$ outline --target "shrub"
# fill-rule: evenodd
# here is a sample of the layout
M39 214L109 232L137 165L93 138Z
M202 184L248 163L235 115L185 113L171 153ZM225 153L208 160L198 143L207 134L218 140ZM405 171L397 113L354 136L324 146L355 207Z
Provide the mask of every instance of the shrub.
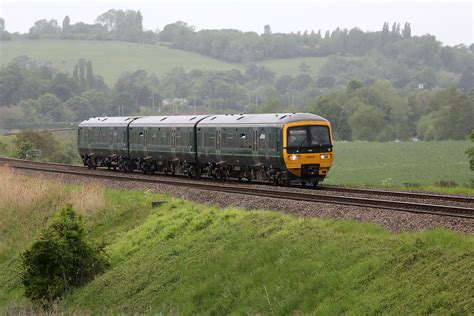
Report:
M25 291L25 295L32 300L47 305L71 289L85 284L107 268L108 263L101 248L87 242L81 217L73 210L72 206L68 204L55 215L48 226L44 229L33 243L22 255L21 278Z

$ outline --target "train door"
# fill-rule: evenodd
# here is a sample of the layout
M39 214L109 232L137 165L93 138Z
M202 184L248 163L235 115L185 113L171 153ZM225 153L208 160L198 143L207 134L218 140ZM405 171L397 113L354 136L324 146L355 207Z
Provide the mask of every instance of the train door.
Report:
M256 128L255 127L252 131L252 155L254 165L259 163L258 146L258 129Z
M171 145L170 143L171 149L171 157L172 159L176 159L176 129L175 127L171 127Z
M222 139L221 138L222 132L220 128L217 128L216 133L216 150L215 154L218 161L222 161L221 148Z

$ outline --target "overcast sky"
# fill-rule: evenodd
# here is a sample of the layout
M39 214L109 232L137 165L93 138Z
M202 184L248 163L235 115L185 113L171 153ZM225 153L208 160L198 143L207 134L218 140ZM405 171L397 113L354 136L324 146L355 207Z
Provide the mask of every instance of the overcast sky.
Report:
M72 23L80 21L92 24L98 15L112 8L140 10L144 17L144 27L151 30L162 29L164 25L180 20L185 21L199 29L216 28L231 28L262 33L264 24L270 24L273 32L285 32L311 30L332 30L337 27L346 28L358 27L364 30L376 31L381 29L384 21L403 23L407 21L411 23L413 35L433 34L446 45L454 45L462 43L469 45L474 42L473 1L419 1L415 2L395 1L386 2L382 1L373 2L349 1L340 2L328 1L252 0L222 1L158 0L151 1L145 0L119 2L110 0L71 0L53 1L35 0L23 1L1 0L0 15L6 22L6 29L11 32L27 32L37 19L57 19L60 25L64 16L69 15Z

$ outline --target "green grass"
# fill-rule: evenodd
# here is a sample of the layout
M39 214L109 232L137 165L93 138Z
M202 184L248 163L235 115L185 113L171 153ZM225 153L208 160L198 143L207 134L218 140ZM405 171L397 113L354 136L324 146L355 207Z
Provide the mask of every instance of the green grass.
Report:
M470 171L468 158L464 151L473 144L468 141L440 141L436 142L392 142L384 143L362 142L336 142L334 147L335 157L333 167L324 183L329 184L380 187L398 187L418 185L427 187L425 189L433 189L434 184L441 181L453 181L460 186L468 186L474 176L474 172ZM466 192L455 192L457 188L434 188L447 193L468 193ZM473 193L472 189L461 189Z
M59 69L71 73L80 58L84 58L92 61L94 72L104 77L108 84L114 84L123 72L143 69L150 73L154 73L161 76L175 67L182 67L187 70L195 69L210 70L228 70L236 67L231 64L223 62L197 54L181 50L173 49L164 46L112 41L88 41L56 40L27 40L21 41L1 42L1 63L7 63L19 55L27 55L33 59L51 63Z
M106 249L112 264L109 270L89 284L66 295L59 305L59 310L67 312L126 314L142 313L205 314L398 314L466 314L474 310L474 282L472 272L474 268L474 239L470 236L444 231L394 234L374 225L345 221L314 219L304 219L269 211L246 211L234 209L221 209L145 192L106 190L106 206L86 216L86 224L92 239L108 243ZM25 239L20 243L12 243L8 258L0 252L0 313L25 311L30 305L21 297L22 291L16 273L19 253L25 245ZM52 214L51 209L60 207L61 198L56 197L50 206L39 204L30 211ZM21 224L34 232L44 224L25 217ZM14 227L1 227L2 240L10 240L14 235ZM165 200L165 204L156 210L150 207L151 200ZM11 213L0 209L8 217L7 223L16 224Z
M21 40L23 41L0 42L0 65L8 63L14 58L21 55L26 55L36 60L50 63L59 69L71 73L80 58L84 58L92 61L94 72L104 77L106 82L113 85L123 72L143 69L150 73L154 73L161 76L175 67L182 67L188 71L194 69L217 71L235 69L245 70L245 64L235 64L221 61L195 53L171 48L165 46L111 41L84 41L62 40ZM326 60L326 57L309 57L305 58L281 59L268 60L256 63L268 67L279 75L285 74L296 75L300 74L299 66L303 61L310 66L310 73L315 74Z

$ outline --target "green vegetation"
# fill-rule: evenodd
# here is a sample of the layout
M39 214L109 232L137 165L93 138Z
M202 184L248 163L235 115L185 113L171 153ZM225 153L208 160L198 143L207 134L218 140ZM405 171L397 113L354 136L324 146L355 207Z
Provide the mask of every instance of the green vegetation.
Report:
M466 150L466 153L469 157L469 162L470 168L473 172L474 170L474 147L471 147ZM474 131L472 131L470 137L471 142L474 142Z
M390 142L386 143L366 142L336 142L334 147L335 157L333 167L324 183L332 184L378 187L406 187L414 189L422 189L417 186L433 186L453 182L460 186L470 187L470 176L469 163L464 152L471 144L467 141L441 141L437 142ZM457 188L438 188L437 190L455 193ZM459 193L474 193L473 189L460 189ZM425 189L435 189L431 187Z
M36 41L28 40L19 41L2 42L0 49L2 57L0 62L5 65L12 61L17 56L26 55L35 60L51 64L60 71L72 73L77 61L82 58L90 60L94 66L95 72L103 76L106 82L111 85L115 83L123 72L144 69L150 73L163 74L176 67L181 67L187 70L198 69L210 71L227 70L238 67L234 65L190 52L174 49L164 46L111 41L106 41L40 40Z
M108 267L108 263L101 248L87 241L86 235L81 216L74 211L72 206L68 204L55 215L46 228L42 230L31 246L21 255L21 278L25 291L25 295L33 301L47 306L75 287L81 286L93 280L96 275L101 273Z
M471 236L443 231L394 234L373 225L344 221L300 218L270 211L246 211L234 209L220 209L144 192L106 190L94 188L95 197L81 196L89 201L98 200L101 195L104 201L84 212L84 207L76 206L83 214L86 228L93 240L107 243L105 250L110 257L111 268L85 286L67 293L57 307L60 311L86 313L152 313L207 314L211 313L268 314L316 313L329 314L382 314L386 313L407 314L466 314L474 309L472 271L474 267L474 241ZM4 220L0 222L0 313L20 313L34 309L24 298L16 270L19 260L18 255L62 203L84 189L67 186L60 190L54 190L60 183L43 183L45 192L36 192L34 205L18 198L13 189L7 194L1 190L0 209ZM10 180L15 185L18 181L31 190L40 190L36 179L25 180L14 177ZM153 210L149 203L154 200L161 200L166 203ZM27 233L18 238L16 228L19 222ZM8 211L10 203L15 203L16 212Z
M47 130L41 131L26 130L16 135L6 136L0 136L0 156L9 157L38 160L42 161L72 164L80 164L81 160L77 151L76 130L53 133Z

